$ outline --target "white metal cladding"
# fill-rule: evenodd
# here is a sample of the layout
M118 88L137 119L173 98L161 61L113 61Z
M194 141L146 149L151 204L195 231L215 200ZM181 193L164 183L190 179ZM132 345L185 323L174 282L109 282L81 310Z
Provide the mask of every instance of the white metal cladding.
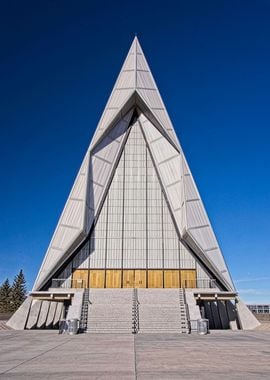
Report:
M144 115L140 115L140 121L152 154L171 208L181 236L184 236L184 231L188 231L200 250L214 265L233 290L234 288L230 276L206 212L182 151L179 153L170 143L155 127Z
M137 37L135 37L112 91L103 113L99 122L94 136L92 142L92 147L98 141L117 116L121 110L121 109L135 93L140 96L163 127L165 132L169 135L173 142L179 147L179 144L171 123L170 119L159 92L154 79L140 45Z
M122 246L123 230L122 226L123 222L123 203L124 191L123 187L124 179L124 169L123 152L121 158L115 172L114 177L108 192L107 199L107 215L108 219L107 226L107 257L106 268L121 268L122 264Z
M133 111L131 110L125 118L118 122L114 128L110 130L108 134L104 138L94 149L91 153L89 173L89 181L87 197L87 206L90 212L94 209L93 218L96 216L96 212L98 211L100 202L101 201L109 179L113 172L116 161L121 150L122 145ZM91 227L93 219L88 221L88 232Z
M85 197L88 180L89 152L87 152L73 186L65 206L54 233L34 285L34 289L38 289L42 283L57 264L67 249L79 238L78 245L83 239L84 235L82 233L84 229L84 220L86 205L86 199Z
M124 104L128 99L135 89L136 81L135 77L136 73L136 56L135 51L136 45L136 41L134 40L129 51L112 91L100 120L97 127L95 134L92 140L92 146L96 143L101 136L113 120Z
M181 242L179 242L180 246L180 268L187 269L195 269L196 267L196 262L194 257L188 250Z
M155 127L144 115L140 115L140 122L147 141L162 183L170 204L175 219L181 235L185 224L184 195L183 190L183 180L181 160L181 156L169 142Z
M213 230L209 220L199 193L194 180L183 153L182 154L182 159L184 175L185 209L186 207L186 230L192 237L194 241L204 254L210 261L233 290L234 287L227 267Z
M163 230L162 226L163 218L163 198L159 181L148 150L146 159L147 165L147 221L148 243L148 268L163 268Z
M147 237L146 232L146 208L147 204L146 199L146 146L138 121L132 127L130 134L125 147L124 154L125 175L124 180L124 207L123 230L123 268L146 268L146 241Z
M180 242L177 234L153 164L152 159L145 142L139 123L137 121L132 127L121 157L94 230L90 238L91 244L90 262L87 258L88 248L83 247L73 260L73 268L133 268L184 268L188 269L195 268L195 259Z
M70 262L64 269L60 274L58 277L59 279L64 280L65 278L65 281L61 282L61 287L67 288L65 287L70 287L71 281L70 283L72 276L72 262Z
M87 241L73 260L72 263L71 267L74 268L78 268L83 269L88 268L89 264L89 241Z
M57 226L34 285L34 289L38 289L61 260L63 256L76 241L77 247L85 239L90 229L97 212L108 181L111 175L128 127L133 112L131 109L116 125L95 148L92 153L88 150L82 164Z
M185 243L191 247L198 256L207 258L219 276L224 279L229 288L234 289L233 284L199 194L174 131L173 127L137 38L135 38L120 73L72 189L49 246L33 289L40 288L69 256L85 239L99 211L112 176L114 177L100 216L90 243L91 260L93 267L119 267L123 264L127 267L140 267L146 259L146 232L152 236L147 242L148 258L148 267L159 267L164 259L161 253L160 239L153 238L160 232L160 216L158 212L152 212L155 207L162 211L162 229L166 242L166 261L172 265L176 265L176 239L169 234L174 232L167 225L165 206L167 200L180 236L186 239ZM131 130L131 134L117 169L115 167L123 148L125 137L133 112L130 108L135 102L145 115L141 114L139 120ZM151 182L148 178L153 172L152 157L166 195L166 200L157 188L157 178ZM179 261L180 268L190 260L190 266L195 264L180 244L180 252L184 252ZM147 150L140 129L141 125L151 153L151 158ZM126 257L128 251L136 253L131 262ZM107 262L105 255L105 239L107 243ZM104 235L104 225L106 225L106 239ZM119 249L123 256L119 259ZM84 261L81 265L89 265Z
M164 199L163 202L163 223L164 245L164 268L179 268L180 264L179 259L180 261L179 252L179 240L169 212L168 207Z
M104 205L100 214L96 225L94 231L91 236L90 241L90 268L105 268L105 259L106 237L107 214L106 210L107 208L107 200L105 200Z

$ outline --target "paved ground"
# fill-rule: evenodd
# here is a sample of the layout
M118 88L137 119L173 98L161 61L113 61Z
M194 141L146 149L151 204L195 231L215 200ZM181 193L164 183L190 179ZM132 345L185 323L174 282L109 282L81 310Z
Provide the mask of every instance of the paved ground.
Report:
M0 331L0 379L40 380L45 379L55 380L62 379L68 380L93 379L190 379L202 380L241 379L270 379L270 333L264 331L242 332L214 332L207 336L189 335L167 335L147 334L143 335L83 334L75 336L58 335L54 332L39 331L20 331Z

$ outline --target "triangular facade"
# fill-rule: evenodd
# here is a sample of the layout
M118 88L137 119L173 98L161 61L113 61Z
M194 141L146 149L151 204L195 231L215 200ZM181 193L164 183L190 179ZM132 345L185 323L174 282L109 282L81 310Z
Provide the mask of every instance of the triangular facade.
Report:
M219 290L234 291L234 286L199 193L148 65L137 38L135 37L82 164L53 236L35 283L34 290L45 290L51 286L53 279L70 280L73 287L76 282L88 287L126 287L130 284L135 287L180 287L201 288L214 282Z

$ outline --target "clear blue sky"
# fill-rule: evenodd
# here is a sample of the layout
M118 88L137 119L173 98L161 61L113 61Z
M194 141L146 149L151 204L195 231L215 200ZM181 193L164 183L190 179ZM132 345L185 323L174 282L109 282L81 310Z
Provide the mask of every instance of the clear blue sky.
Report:
M270 302L270 152L270 2L244 0L134 1L20 1L9 0L0 4L0 164L1 176L0 199L0 283L8 276L11 280L21 267L25 272L30 290L82 159L135 33L137 33L192 170L236 285L244 299L249 302Z

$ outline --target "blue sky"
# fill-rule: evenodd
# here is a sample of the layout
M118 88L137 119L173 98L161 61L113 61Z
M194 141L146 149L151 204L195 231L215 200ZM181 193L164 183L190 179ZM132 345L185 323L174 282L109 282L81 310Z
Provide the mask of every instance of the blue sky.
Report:
M1 176L0 199L0 283L7 277L11 279L23 267L30 290L78 169L134 35L138 36L190 165L237 288L246 302L270 302L270 222L270 155L269 151L270 129L270 22L270 1L209 0L171 1L164 2L139 0L135 2L119 1L11 1L0 4L0 164Z

